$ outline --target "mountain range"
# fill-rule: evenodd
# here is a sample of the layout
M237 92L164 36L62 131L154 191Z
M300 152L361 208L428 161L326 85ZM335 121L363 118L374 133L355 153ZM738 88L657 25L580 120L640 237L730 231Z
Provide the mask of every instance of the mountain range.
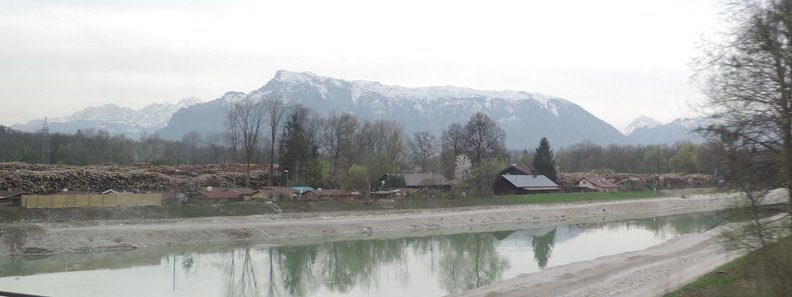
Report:
M138 111L127 107L121 107L112 103L96 107L88 107L69 116L47 119L48 128L51 132L66 133L74 133L78 130L92 129L101 129L112 135L122 134L130 139L138 139L142 133L154 133L167 125L170 119L179 109L203 103L200 99L192 97L183 99L176 104L166 103L157 103L148 105ZM10 127L22 131L33 132L43 128L44 119L38 119L22 124L15 124Z
M92 128L102 129L114 134L123 134L129 137L138 137L142 132L156 133L164 139L179 140L184 135L194 130L206 135L225 132L223 123L226 106L230 103L245 98L257 99L278 98L289 104L303 104L325 117L331 113L352 113L365 120L395 120L403 124L405 133L410 136L413 132L428 131L438 136L453 123L465 124L472 114L480 111L485 113L507 132L506 147L513 149L533 149L542 137L547 137L553 147L561 147L590 139L599 145L669 143L689 138L683 123L662 125L646 117L642 118L623 133L571 101L558 97L518 91L488 91L449 86L410 88L381 84L377 82L359 80L351 81L320 76L307 72L300 73L282 70L260 88L249 93L231 92L206 103L194 98L185 99L175 105L153 104L137 111L111 104L86 109L70 116L49 120L49 128L54 132L74 133L77 129ZM41 129L42 120L11 126L15 129L26 131ZM655 132L663 130L662 136Z

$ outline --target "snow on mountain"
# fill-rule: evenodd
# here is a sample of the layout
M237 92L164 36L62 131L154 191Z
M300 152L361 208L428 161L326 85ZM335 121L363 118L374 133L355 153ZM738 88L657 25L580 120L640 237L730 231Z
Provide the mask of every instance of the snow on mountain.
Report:
M677 141L690 141L696 143L701 143L706 140L698 133L694 129L707 126L713 123L713 119L699 117L697 118L691 118L677 119L667 124L656 125L652 127L646 126L636 128L630 133L629 137L634 143L641 144L666 143L673 143Z
M65 116L48 119L48 125L51 132L68 133L74 133L79 129L95 128L104 130L113 135L122 134L130 138L137 138L141 133L146 132L152 133L166 126L172 115L180 109L203 103L200 99L192 97L183 99L176 104L166 103L157 103L151 104L139 110L135 110L127 107L121 107L112 103L96 107L89 107L76 112L69 116ZM32 132L43 128L44 119L38 119L22 124L11 125L11 128L23 131Z
M332 112L352 113L364 120L394 120L402 124L407 135L422 131L429 131L438 136L452 123L466 123L474 112L485 112L507 132L507 147L520 149L536 147L541 137L547 137L553 146L563 146L588 139L604 145L611 143L625 143L629 140L617 130L570 101L562 98L535 93L511 91L490 91L450 86L441 86L410 88L360 80L352 81L319 76L309 72L300 73L281 70L264 86L247 94L234 92L236 98L246 97L252 99L278 98L289 104L303 104L325 117ZM224 105L233 100L227 96L185 109L174 114L169 125L158 132L164 139L177 139L197 127L205 134L224 132L222 124Z
M629 136L635 129L640 128L653 128L661 124L660 122L652 118L642 115L641 115L632 122L626 127L622 131L623 134Z

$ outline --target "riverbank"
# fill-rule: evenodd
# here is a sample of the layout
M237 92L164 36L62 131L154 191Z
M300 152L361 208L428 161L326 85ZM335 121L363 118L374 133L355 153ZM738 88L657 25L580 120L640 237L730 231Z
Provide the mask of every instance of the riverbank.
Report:
M120 250L207 242L262 241L277 244L295 244L369 238L373 239L485 231L497 231L544 227L595 221L610 221L716 210L735 206L737 194L708 194L694 196L593 202L458 208L447 209L285 214L162 220L116 220L81 222L57 222L26 224L0 224L0 256L29 255ZM714 239L718 232L711 231L706 233L686 235L646 250L598 258L594 260L545 269L540 273L526 274L453 296L659 296L692 280L729 260L733 256L723 252Z
M650 199L576 203L458 208L446 209L321 213L275 214L233 217L212 217L188 219L69 222L55 222L24 224L3 224L0 234L3 239L0 249L0 256L49 254L132 249L167 245L246 240L289 244L349 239L402 237L406 235L441 234L494 230L506 230L529 226L536 227L551 226L595 220L614 220L723 209L733 205L735 195L711 194L684 198L674 197Z

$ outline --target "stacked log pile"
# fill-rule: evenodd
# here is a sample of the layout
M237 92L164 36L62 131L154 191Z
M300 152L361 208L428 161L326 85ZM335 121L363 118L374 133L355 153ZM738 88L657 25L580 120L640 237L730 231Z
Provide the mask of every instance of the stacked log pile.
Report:
M673 173L661 174L638 174L614 173L612 174L596 174L596 176L601 176L619 185L626 186L650 188L655 186L658 189L674 189L704 187L711 187L716 184L716 180L713 175L699 174ZM590 173L560 173L558 176L558 184L564 189L571 189L575 187L577 181L586 176L595 175Z
M110 189L139 189L144 191L159 192L172 191L186 187L203 187L207 186L222 187L239 187L245 183L246 166L237 164L225 164L192 166L182 165L177 167L171 166L160 166L144 164L122 165L111 164L84 166L52 165L30 164L15 162L13 163L0 163L0 191L19 191L31 194L52 194L65 190L101 192ZM256 188L268 185L269 177L269 167L265 165L251 165L251 187Z

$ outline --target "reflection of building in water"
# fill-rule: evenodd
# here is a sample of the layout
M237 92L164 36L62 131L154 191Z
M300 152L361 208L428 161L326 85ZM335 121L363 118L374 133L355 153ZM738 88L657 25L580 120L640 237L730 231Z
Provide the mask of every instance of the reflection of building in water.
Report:
M161 254L136 251L124 251L115 253L84 253L68 254L53 256L47 256L39 258L30 257L22 261L13 257L0 257L0 267L10 267L10 263L14 263L14 270L6 269L0 269L0 277L34 275L34 274L76 271L83 271L105 269L122 269L146 266L158 266L161 262Z

